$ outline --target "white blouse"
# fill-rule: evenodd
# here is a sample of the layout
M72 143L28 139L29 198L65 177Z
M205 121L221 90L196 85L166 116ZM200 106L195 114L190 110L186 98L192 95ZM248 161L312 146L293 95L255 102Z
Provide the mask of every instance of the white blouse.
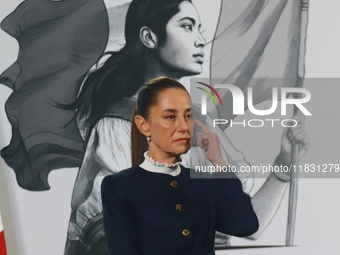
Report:
M144 160L139 166L144 169L151 172L167 174L174 176L176 176L180 174L181 170L180 166L180 162L178 162L174 164L160 163L155 161L150 157L148 155L148 151L144 153Z

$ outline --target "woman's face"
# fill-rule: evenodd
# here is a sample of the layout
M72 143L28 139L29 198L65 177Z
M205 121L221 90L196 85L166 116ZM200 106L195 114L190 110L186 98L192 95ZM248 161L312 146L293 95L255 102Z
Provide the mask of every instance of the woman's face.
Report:
M168 22L166 26L166 40L158 49L158 56L161 63L168 68L171 75L175 77L180 77L190 75L198 74L202 72L202 66L204 59L203 47L205 46L205 41L201 34L200 30L201 22L197 10L189 1L183 1L179 6L179 12L174 15Z
M172 88L159 93L157 103L157 105L151 107L148 123L149 123L149 129L151 137L151 142L149 145L149 149L153 156L163 156L154 160L161 160L170 156L177 156L186 153L190 148L190 138L191 130L193 127L193 120L191 114L191 100L187 92L182 89Z

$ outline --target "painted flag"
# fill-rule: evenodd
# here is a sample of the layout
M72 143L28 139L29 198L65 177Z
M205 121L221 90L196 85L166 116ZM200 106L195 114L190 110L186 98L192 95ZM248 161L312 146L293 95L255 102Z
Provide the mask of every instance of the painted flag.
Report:
M6 251L5 239L4 235L4 231L2 222L1 213L0 214L0 255L5 255L7 254Z
M287 87L301 86L303 76L304 52L303 46L305 38L300 35L305 35L307 27L301 26L302 15L307 15L307 0L280 0L276 1L260 0L222 0L220 17L212 49L211 77L222 84L233 84L242 89L246 99L248 87L253 87L253 100L255 104L272 98L272 87L288 86ZM232 113L232 105L233 101L231 93L225 90L219 90L223 103L223 110L219 110L219 117L223 119L230 119L234 117ZM214 79L210 82L214 85Z
M78 130L73 110L66 110L59 108L60 104L68 104L74 101L84 76L105 50L108 36L108 22L106 9L102 0L82 0L64 1L28 0L23 2L8 16L1 23L2 29L19 41L20 48L17 61L1 75L0 82L14 90L6 102L6 111L8 119L12 127L12 137L9 145L1 150L1 155L9 166L14 169L18 183L22 187L29 190L45 190L50 188L47 179L50 170L66 167L78 167L81 163L84 151L83 142Z
M272 98L272 87L301 87L303 82L305 58L305 43L307 30L308 8L309 0L222 0L220 17L212 49L211 62L211 83L232 84L240 88L247 99L249 86L253 88L253 105ZM297 183L296 175L292 174L289 195L288 221L287 226L286 245L293 245L295 219L296 215ZM228 120L233 118L233 96L228 90L219 90L224 106L214 112L215 117ZM298 146L294 144L292 164L297 164Z

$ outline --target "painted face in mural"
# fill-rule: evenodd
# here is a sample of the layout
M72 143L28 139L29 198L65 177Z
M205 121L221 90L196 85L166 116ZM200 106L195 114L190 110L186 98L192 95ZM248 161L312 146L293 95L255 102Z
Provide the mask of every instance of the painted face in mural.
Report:
M168 22L166 26L166 41L159 47L158 56L161 63L171 69L170 73L176 73L181 75L179 76L184 76L198 74L202 72L202 66L204 59L203 47L205 46L205 41L200 31L201 22L200 21L199 15L194 5L187 1L183 1L179 6L179 12L174 15Z
M187 92L182 89L172 88L159 93L157 105L151 107L148 123L151 140L149 145L149 149L151 156L160 160L169 157L169 155L174 156L180 155L186 153L190 148L190 136L193 125L193 120L191 117L191 100Z

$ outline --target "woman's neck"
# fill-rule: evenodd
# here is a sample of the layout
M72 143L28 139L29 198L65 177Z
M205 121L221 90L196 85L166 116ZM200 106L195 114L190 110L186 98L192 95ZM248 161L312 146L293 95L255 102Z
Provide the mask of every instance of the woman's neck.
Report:
M156 77L164 76L173 78L174 79L179 80L182 76L178 71L172 70L170 69L172 68L167 67L159 61L157 59L154 55L150 55L145 59L144 63L145 69L145 81L147 81Z

